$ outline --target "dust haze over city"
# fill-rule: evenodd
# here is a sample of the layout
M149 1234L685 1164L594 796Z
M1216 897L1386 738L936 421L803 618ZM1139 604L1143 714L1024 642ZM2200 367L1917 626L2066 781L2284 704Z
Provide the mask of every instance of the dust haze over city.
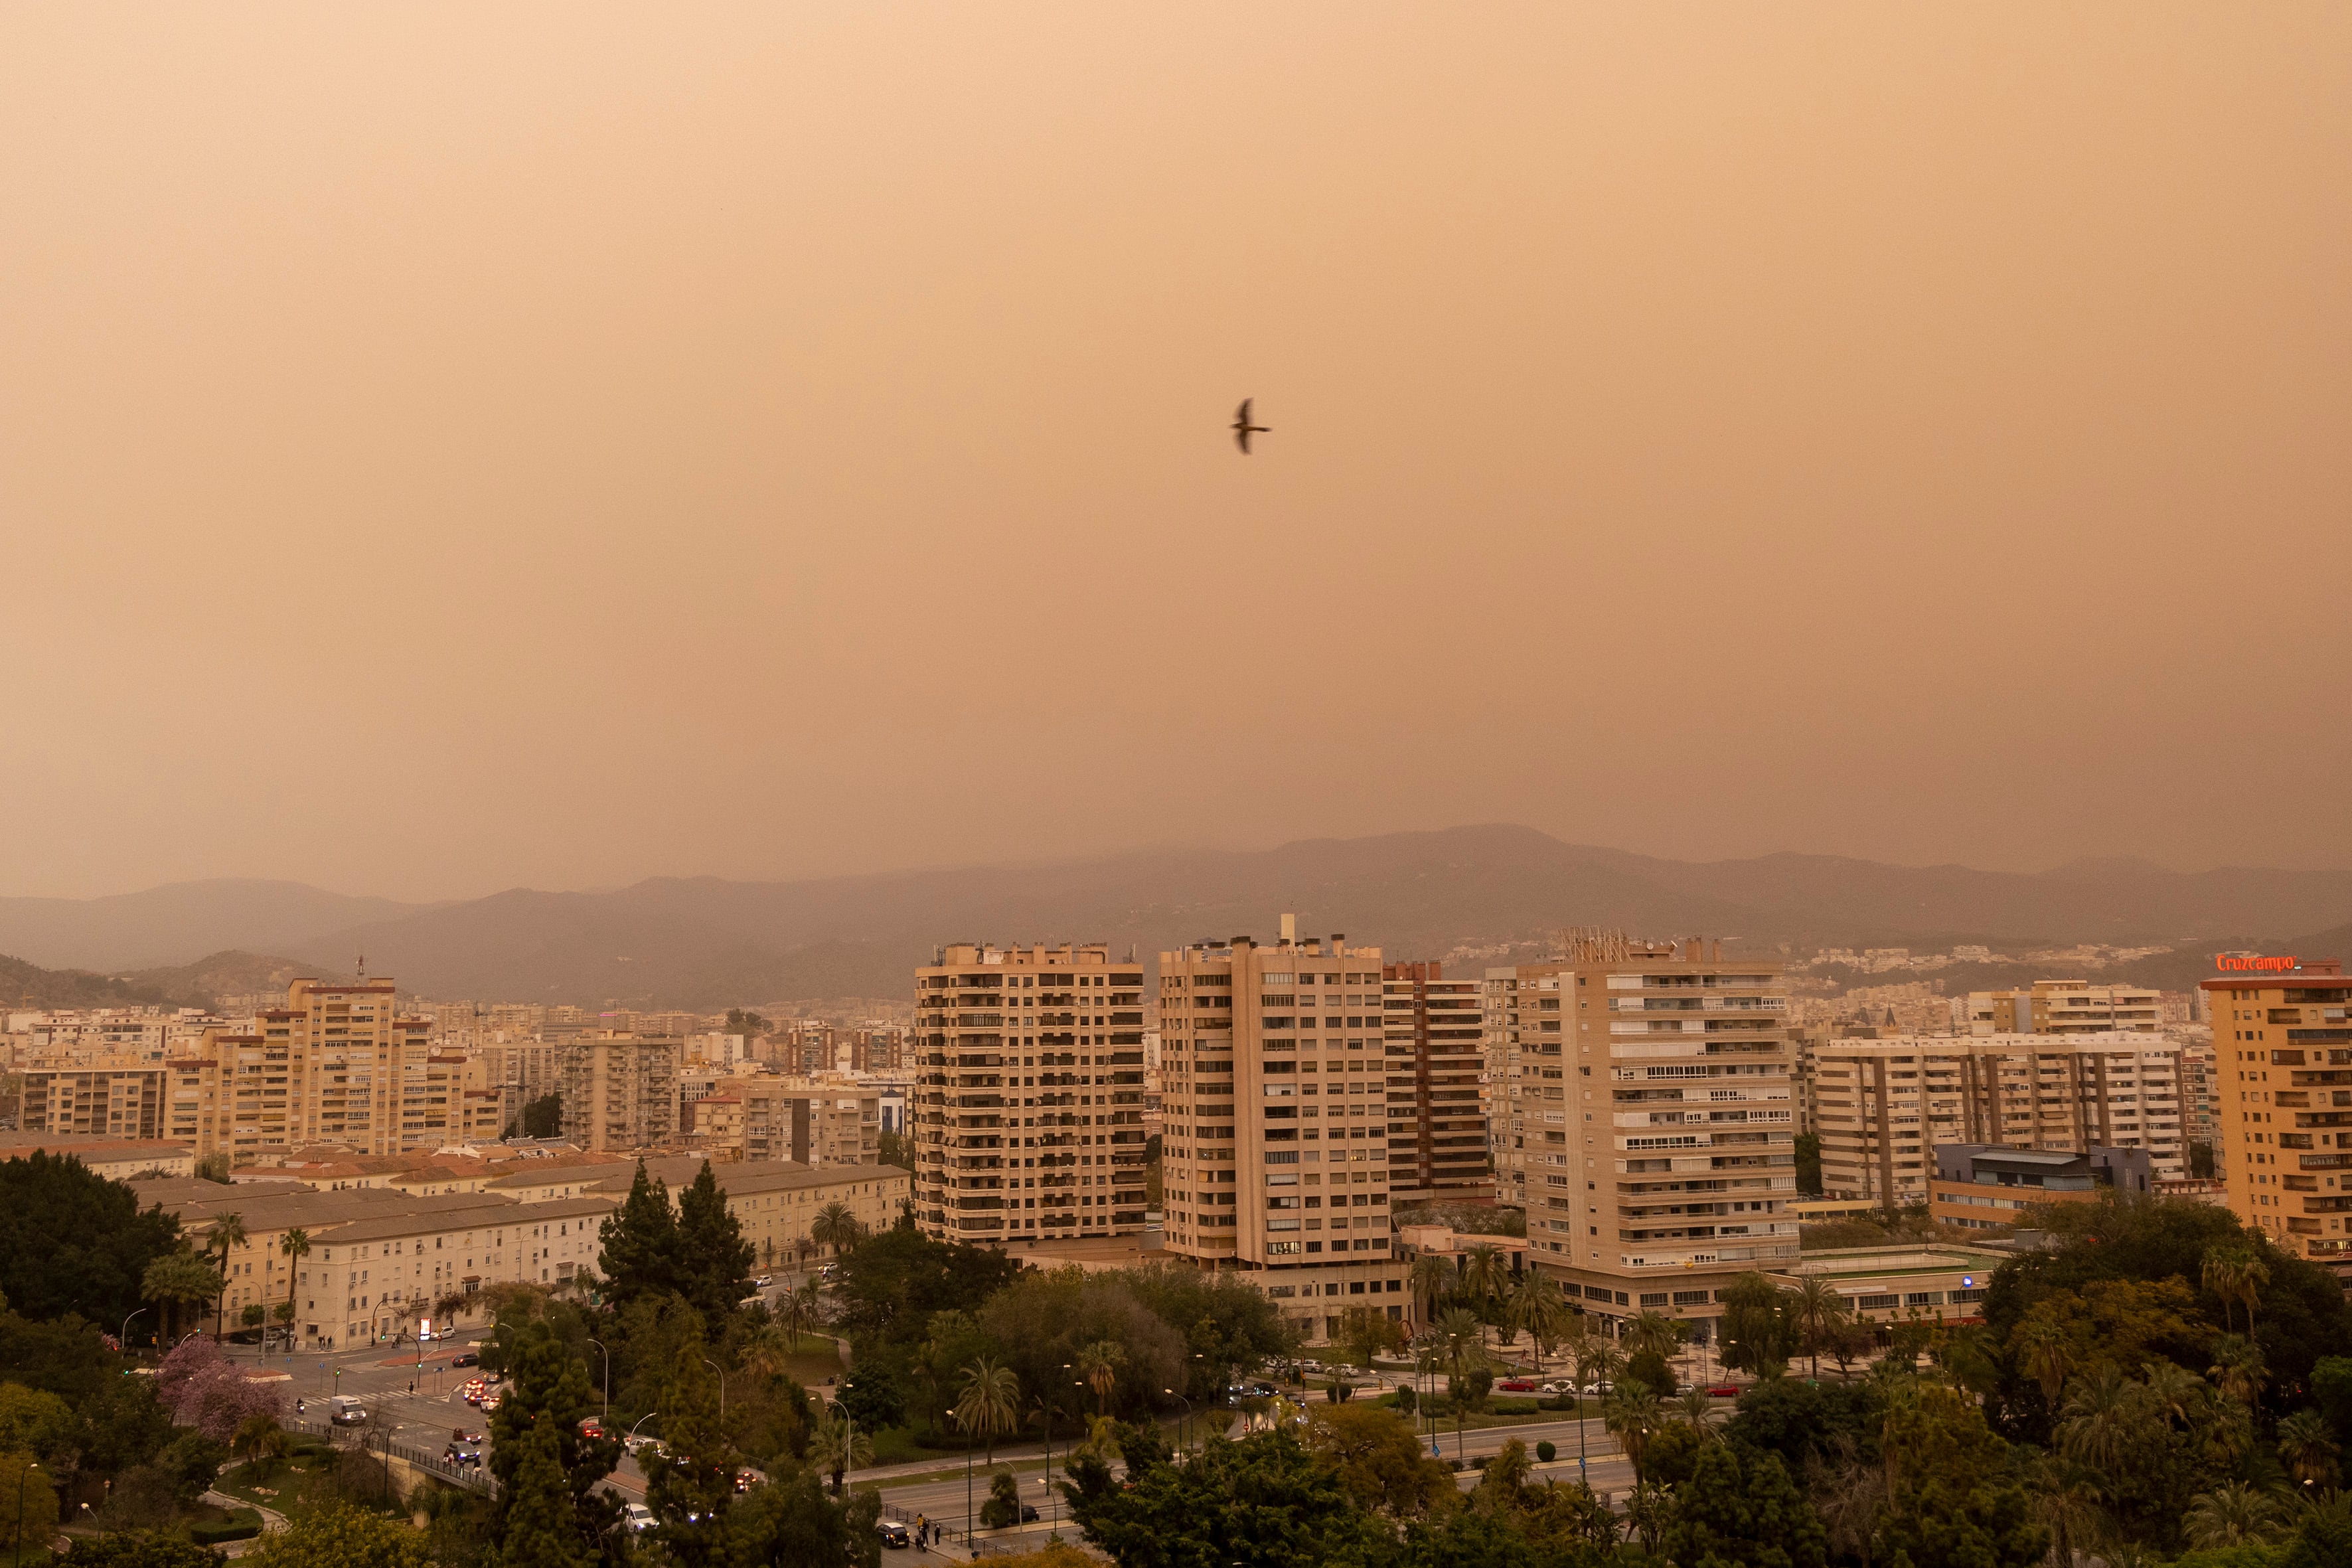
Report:
M1559 1568L1739 1560L1742 1530L1809 1568L1914 1559L1975 1529L1970 1563L2157 1564L2228 1546L2251 1568L2352 1560L2340 1462L2352 1431L2352 629L2340 592L2352 477L2352 14L2326 6L1553 6L0 7L0 1324L93 1323L84 1352L7 1368L97 1432L96 1388L136 1362L165 1373L145 1449L39 1448L44 1540L156 1530L195 1549L252 1511L265 1568L329 1560L361 1513L390 1562L702 1563L961 1554L1143 1565L1175 1533L1200 1561L1482 1561L1504 1536ZM1296 1440L1357 1500L1290 1557L1200 1521ZM2019 1455L1928 1489L1864 1466L1897 1407L1935 1426L1903 1449ZM478 1385L426 1377L432 1316L466 1336ZM2133 1471L2087 1421L2160 1435ZM333 1455L378 1443L381 1496Z

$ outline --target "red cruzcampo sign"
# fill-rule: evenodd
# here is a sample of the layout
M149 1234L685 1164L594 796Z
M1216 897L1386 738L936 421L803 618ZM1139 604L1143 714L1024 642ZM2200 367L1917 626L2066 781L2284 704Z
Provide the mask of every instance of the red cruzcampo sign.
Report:
M2292 971L2299 967L2299 960L2294 955L2252 955L2238 956L2221 954L2215 956L2216 970L2225 973L2275 973Z

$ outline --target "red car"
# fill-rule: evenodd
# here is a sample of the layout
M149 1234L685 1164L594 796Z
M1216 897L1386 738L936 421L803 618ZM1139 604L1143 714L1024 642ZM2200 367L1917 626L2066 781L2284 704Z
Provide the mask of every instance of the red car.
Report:
M598 1417L582 1417L578 1424L580 1431L583 1436L590 1438L601 1438L605 1435Z
M1533 1393L1537 1391L1537 1384L1532 1378L1511 1378L1499 1381L1494 1384L1495 1391L1502 1393Z
M1738 1385L1721 1384L1710 1387L1706 1391L1708 1395L1720 1398L1738 1398L1742 1391Z

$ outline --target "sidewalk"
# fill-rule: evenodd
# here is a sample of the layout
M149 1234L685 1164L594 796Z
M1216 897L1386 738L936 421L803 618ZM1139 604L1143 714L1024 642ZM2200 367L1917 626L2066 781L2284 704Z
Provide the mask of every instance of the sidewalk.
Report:
M262 1504L239 1499L208 1489L199 1499L205 1503L227 1510L251 1509L260 1515L263 1534L284 1532L289 1527L289 1521L283 1514ZM215 1549L226 1556L234 1557L243 1554L259 1537L247 1540L226 1542Z

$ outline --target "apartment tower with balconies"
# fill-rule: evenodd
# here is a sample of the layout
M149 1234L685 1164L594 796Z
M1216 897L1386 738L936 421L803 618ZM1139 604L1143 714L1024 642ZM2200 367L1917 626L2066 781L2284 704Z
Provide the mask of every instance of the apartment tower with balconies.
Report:
M1249 936L1196 943L1160 954L1160 1016L1164 1109L1165 1250L1208 1268L1240 1272L1313 1339L1334 1334L1348 1307L1368 1306L1403 1317L1403 1271L1391 1243L1392 1078L1383 1018L1383 966L1378 947L1349 947L1343 936L1300 939L1286 915L1280 940L1264 946Z
M2231 956L2221 962L2238 966L2201 984L2213 1031L2223 1173L2230 1207L2242 1222L2261 1227L2277 1245L2352 1279L2352 979L2342 973L2340 961L2261 960Z
M917 1224L935 1238L999 1244L1141 1235L1145 1224L1144 973L1136 962L1114 963L1107 943L1011 948L959 942L940 949L935 963L916 970L915 1083L908 1115L916 1154L914 1192Z

